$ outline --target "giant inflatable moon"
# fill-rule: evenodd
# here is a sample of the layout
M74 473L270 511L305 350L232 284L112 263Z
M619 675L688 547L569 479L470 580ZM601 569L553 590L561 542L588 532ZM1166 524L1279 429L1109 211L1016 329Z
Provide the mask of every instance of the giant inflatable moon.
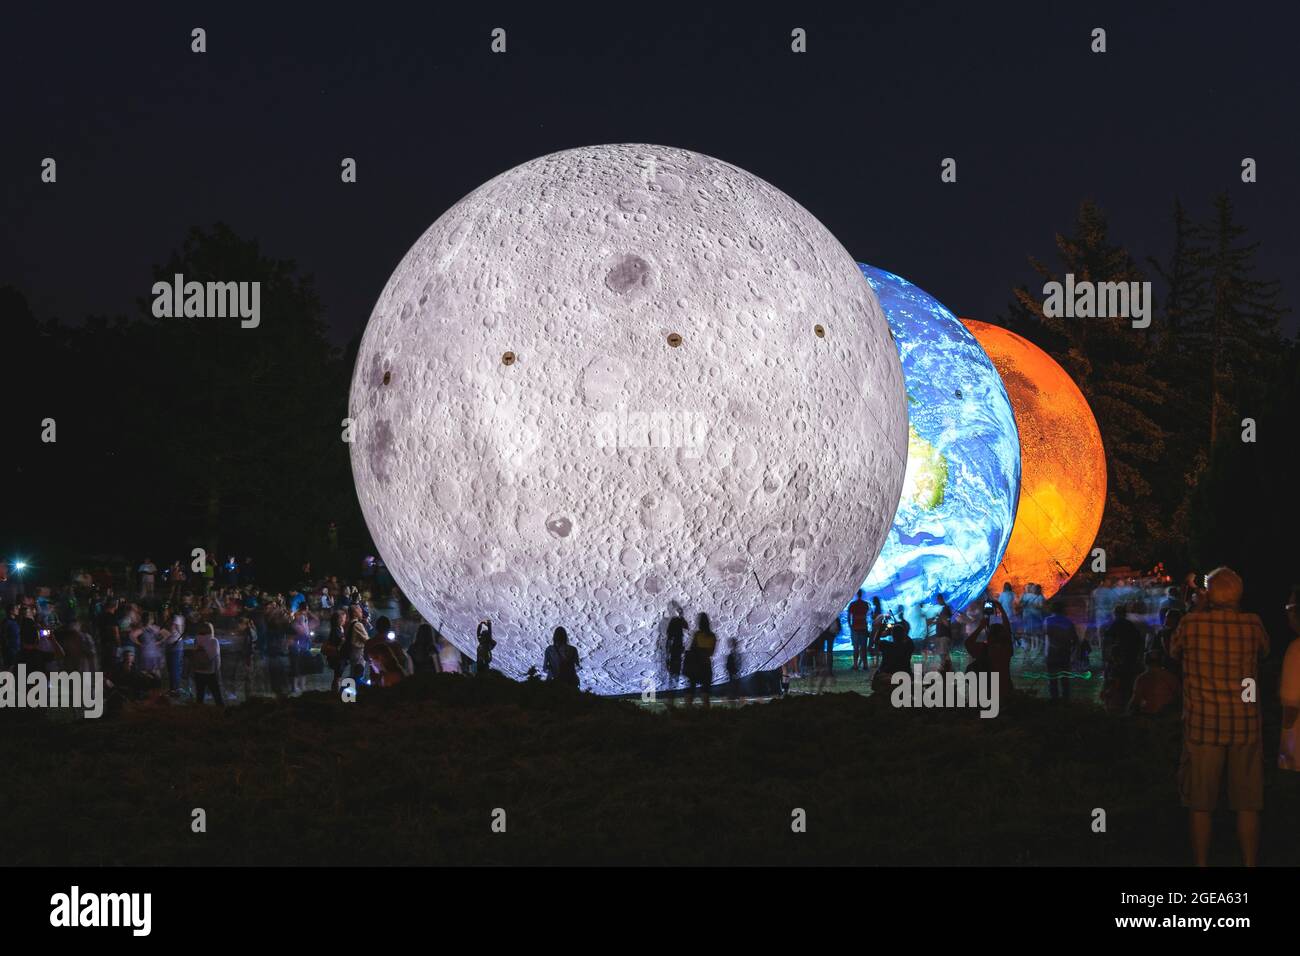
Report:
M1071 578L1091 549L1101 522L1106 498L1106 460L1100 431L1087 401L1073 380L1045 351L1005 328L969 319L963 319L1000 373L1013 408L1020 438L1021 460L1020 497L1013 531L993 582L996 591L1009 581L1018 596L1027 582L1041 584L1045 598L1050 598Z
M836 615L877 557L899 499L907 453L907 411L899 359L877 300L849 254L812 215L772 185L724 162L677 148L617 144L546 155L498 176L446 211L411 248L386 284L366 328L351 383L352 467L362 509L376 544L405 594L456 646L473 655L477 621L491 618L497 643L492 665L515 678L540 665L555 626L564 625L580 655L582 686L610 695L666 686L662 628L674 602L692 622L705 611L721 640L713 671L721 679L727 642L736 639L743 673L777 666Z

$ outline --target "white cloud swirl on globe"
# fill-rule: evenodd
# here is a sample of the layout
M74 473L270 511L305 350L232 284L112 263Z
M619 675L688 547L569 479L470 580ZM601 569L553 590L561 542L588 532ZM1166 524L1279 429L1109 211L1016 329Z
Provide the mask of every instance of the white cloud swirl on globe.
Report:
M888 271L859 264L880 302L900 353L908 399L909 417L909 456L906 478L894 520L882 551L862 584L869 596L878 594L888 611L902 604L914 637L925 636L926 620L937 614L936 593L942 593L957 611L979 597L992 579L1012 533L1019 494L1021 458L1016 420L1001 377L979 343L954 314L920 288Z

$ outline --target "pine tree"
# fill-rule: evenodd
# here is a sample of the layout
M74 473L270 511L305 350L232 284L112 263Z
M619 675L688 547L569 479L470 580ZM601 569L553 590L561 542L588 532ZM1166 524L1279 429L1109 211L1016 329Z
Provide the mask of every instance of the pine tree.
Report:
M1152 480L1164 453L1168 435L1157 418L1170 392L1159 361L1160 341L1156 328L1134 329L1129 317L1081 318L1046 315L1042 295L1020 287L1005 324L1045 349L1070 374L1090 404L1100 430L1107 455L1108 485L1106 509L1098 538L1111 554L1138 565L1150 565L1167 545L1168 530ZM1082 202L1071 235L1056 234L1057 254L1062 266L1060 275L1031 255L1030 264L1045 281L1063 281L1064 274L1072 272L1075 282L1142 282L1144 276L1126 249L1110 241L1107 218L1095 202Z
M1173 208L1174 242L1167 264L1150 257L1148 261L1164 285L1155 328L1161 369L1170 386L1162 414L1157 417L1168 438L1164 459L1158 469L1160 487L1167 489L1164 504L1170 549L1165 558L1182 567L1189 559L1187 541L1193 494L1209 461L1210 446L1205 430L1196 424L1207 420L1210 398L1207 379L1199 373L1199 349L1190 346L1210 315L1209 284L1204 268L1207 252L1205 229L1192 221L1182 203L1176 199Z
M1173 211L1174 229L1174 244L1169 263L1165 266L1153 258L1148 258L1149 263L1164 282L1167 290L1163 302L1163 321L1158 329L1162 346L1169 351L1177 351L1180 333L1200 325L1208 314L1207 279L1204 273L1203 264L1207 253L1204 230L1192 222L1181 202L1176 198Z
M1207 240L1202 267L1209 292L1209 314L1193 325L1190 345L1200 350L1205 363L1209 392L1208 441L1213 447L1225 422L1260 394L1259 381L1274 364L1280 348L1279 321L1286 311L1279 303L1282 288L1277 280L1260 280L1254 277L1259 242L1243 242L1247 229L1234 221L1234 209L1228 194L1222 194L1215 199L1213 220L1205 232Z

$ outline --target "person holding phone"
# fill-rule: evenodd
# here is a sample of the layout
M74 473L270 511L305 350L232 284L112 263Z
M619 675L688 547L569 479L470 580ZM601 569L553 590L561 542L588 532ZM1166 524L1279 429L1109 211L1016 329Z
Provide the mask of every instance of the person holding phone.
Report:
M978 673L983 671L998 675L999 691L1009 691L1012 687L1010 669L1010 664L1014 649L1010 627L1005 610L999 601L985 601L980 623L966 640L965 647L972 660L967 671Z

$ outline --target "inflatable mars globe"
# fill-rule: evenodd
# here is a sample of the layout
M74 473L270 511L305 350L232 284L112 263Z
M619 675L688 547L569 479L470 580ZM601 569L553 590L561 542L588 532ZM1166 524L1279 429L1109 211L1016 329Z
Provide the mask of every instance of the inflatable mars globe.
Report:
M662 632L674 604L689 618L707 612L721 640L713 670L721 678L726 644L736 639L744 673L776 666L802 648L837 614L877 557L899 501L907 454L908 418L899 358L877 300L849 254L813 216L776 188L728 163L679 149L617 144L551 154L508 171L467 196L435 222L400 262L378 300L360 346L349 398L354 478L367 524L396 581L426 618L464 652L474 654L476 623L491 618L497 643L492 666L517 678L538 667L555 626L564 625L579 653L582 686L610 695L667 686Z
M1022 465L1020 493L1014 528L993 582L995 591L1008 581L1019 596L1028 582L1042 585L1044 598L1050 598L1068 582L1091 550L1103 517L1107 484L1106 460L1101 434L1087 401L1070 376L1046 352L1006 328L965 318L963 322L978 340L1001 375L1012 404L1020 438Z

